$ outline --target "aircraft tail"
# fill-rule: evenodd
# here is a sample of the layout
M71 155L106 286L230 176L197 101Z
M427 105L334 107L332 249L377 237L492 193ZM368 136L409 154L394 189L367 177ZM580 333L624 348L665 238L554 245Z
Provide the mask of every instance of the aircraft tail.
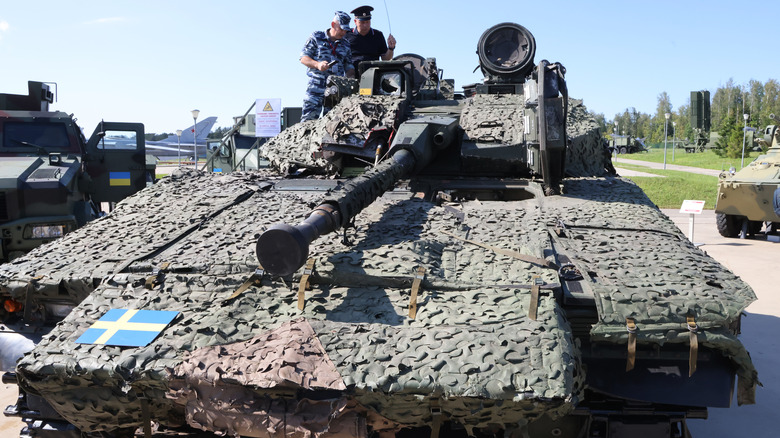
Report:
M196 124L191 126L186 129L182 130L182 134L180 140L182 144L193 143L197 137L198 143L205 144L204 143L214 124L216 123L217 117L208 117L203 120L198 122ZM161 141L166 142L178 143L179 139L176 135L171 135Z

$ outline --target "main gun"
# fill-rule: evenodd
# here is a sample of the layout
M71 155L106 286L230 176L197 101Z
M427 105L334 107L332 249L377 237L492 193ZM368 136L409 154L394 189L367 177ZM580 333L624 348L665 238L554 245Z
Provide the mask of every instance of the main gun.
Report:
M398 181L412 175L428 165L438 150L445 148L457 140L458 121L454 118L429 116L410 120L401 124L395 136L390 149L391 156L363 174L343 183L316 207L304 221L294 226L283 224L274 225L259 236L256 247L256 252L259 262L267 272L277 276L288 276L303 266L308 257L310 244L319 237L347 226L358 213L367 207L386 192L392 189Z

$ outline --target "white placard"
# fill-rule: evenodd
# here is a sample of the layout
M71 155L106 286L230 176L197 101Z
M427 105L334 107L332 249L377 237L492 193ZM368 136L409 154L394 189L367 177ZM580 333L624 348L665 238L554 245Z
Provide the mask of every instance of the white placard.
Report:
M699 200L684 200L679 213L697 214L701 214L704 207L705 201Z
M256 137L273 137L279 134L281 130L280 120L281 118L281 99L277 98L270 99L256 99L255 110Z

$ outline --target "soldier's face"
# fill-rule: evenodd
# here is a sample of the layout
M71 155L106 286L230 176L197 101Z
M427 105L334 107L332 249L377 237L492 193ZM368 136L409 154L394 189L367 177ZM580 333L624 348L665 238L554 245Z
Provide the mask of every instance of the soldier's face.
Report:
M365 35L370 31L371 27L371 21L370 19L364 20L355 19L355 25L357 29L358 33L362 34L360 35Z
M330 33L333 38L338 40L342 38L346 35L347 31L341 28L339 24L335 22L333 22L331 27L331 31Z

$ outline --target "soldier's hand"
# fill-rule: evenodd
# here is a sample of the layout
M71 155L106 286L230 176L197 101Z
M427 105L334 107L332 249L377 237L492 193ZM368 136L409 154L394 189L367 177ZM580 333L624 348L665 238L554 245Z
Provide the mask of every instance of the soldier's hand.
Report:
M317 70L324 72L328 70L328 62L326 61L318 61L316 65Z
M387 39L387 43L388 49L393 50L395 49L396 45L396 39L391 35L390 33Z

